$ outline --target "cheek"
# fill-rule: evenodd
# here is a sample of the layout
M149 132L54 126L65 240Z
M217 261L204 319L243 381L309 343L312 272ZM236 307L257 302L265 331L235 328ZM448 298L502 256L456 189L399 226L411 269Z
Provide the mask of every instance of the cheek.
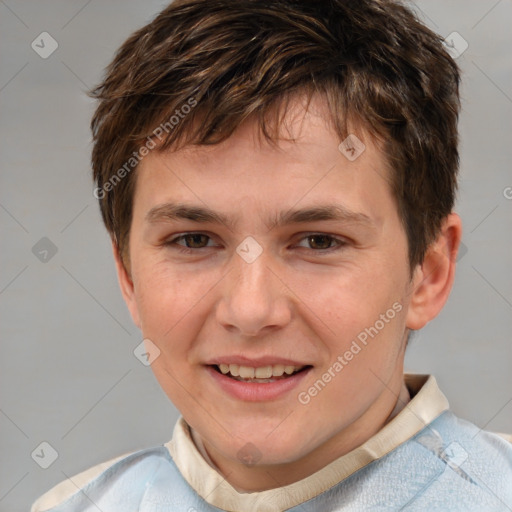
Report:
M310 400L310 405L318 411L322 414L313 414L308 418L312 429L315 423L319 430L324 429L324 423L333 425L337 428L343 428L362 415L383 391L384 382L389 382L401 362L401 355L403 347L401 342L405 325L405 315L400 303L396 302L384 311L382 319L379 315L366 323L362 316L348 320L337 329L341 334L337 337L331 336L326 342L329 346L330 359L316 376L316 380L310 383L311 387L303 389L302 399ZM331 422L325 420L326 411L331 411ZM337 404L336 408L332 408L333 403ZM323 418L316 422L316 417Z
M143 337L149 339L158 347L159 355L150 366L160 385L173 403L181 410L187 410L187 404L190 400L190 393L195 393L192 386L194 382L192 369L188 359L191 348L197 338L208 304L204 297L205 291L200 288L198 279L191 276L179 275L168 270L158 272L158 264L152 267L148 265L139 272L136 290Z
M402 303L405 294L400 288L401 278L380 272L372 273L370 268L343 268L327 273L306 274L297 272L291 276L289 281L293 286L301 303L305 305L304 311L310 310L308 315L312 320L316 318L316 323L322 323L329 337L337 336L344 340L353 337L366 328L370 327L397 302ZM396 309L390 311L386 318L391 317L395 318L397 314Z
M204 294L204 290L196 278L173 272L168 269L160 268L156 265L152 266L142 266L136 274L135 291L142 326L143 334L148 337L153 337L158 340L168 336L173 330L183 326L188 314L198 314L194 309Z
M337 280L321 277L301 284L301 293L308 307L303 307L301 314L307 316L308 322L326 350L326 356L322 363L320 381L329 381L316 404L328 407L331 400L341 403L346 411L357 415L366 409L382 387L381 379L386 382L397 367L403 348L402 341L405 328L406 296L402 286L403 280L400 276L377 272L373 275L362 271L340 273Z

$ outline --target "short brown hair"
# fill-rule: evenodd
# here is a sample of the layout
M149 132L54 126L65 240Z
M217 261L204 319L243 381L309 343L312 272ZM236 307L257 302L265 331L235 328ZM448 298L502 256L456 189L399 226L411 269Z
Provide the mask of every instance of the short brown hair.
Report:
M156 136L160 141L159 148L189 144L214 144L225 140L250 116L257 118L262 132L268 140L275 140L276 133L269 122L294 93L322 93L328 102L334 128L342 141L347 135L347 122L360 126L380 140L392 173L392 189L408 240L410 269L422 261L428 245L435 239L443 219L453 209L458 161L459 70L445 50L440 37L425 27L407 7L394 0L183 0L177 0L124 43L107 69L103 82L90 94L100 101L91 123L94 144L92 162L97 196L105 225L124 256L127 250L135 182L134 172L143 148L154 147Z

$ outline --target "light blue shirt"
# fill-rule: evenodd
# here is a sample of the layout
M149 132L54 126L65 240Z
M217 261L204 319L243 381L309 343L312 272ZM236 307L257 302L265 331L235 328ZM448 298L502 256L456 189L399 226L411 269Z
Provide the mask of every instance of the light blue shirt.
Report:
M459 419L449 411L445 411L412 438L401 444L389 453L365 466L318 496L288 510L292 512L380 511L463 512L512 512L512 445L498 436L481 430L470 423ZM51 512L184 512L209 512L222 510L207 503L187 482L180 473L167 448L157 447L136 452L116 462L66 501L50 509ZM254 512L250 510L237 512Z

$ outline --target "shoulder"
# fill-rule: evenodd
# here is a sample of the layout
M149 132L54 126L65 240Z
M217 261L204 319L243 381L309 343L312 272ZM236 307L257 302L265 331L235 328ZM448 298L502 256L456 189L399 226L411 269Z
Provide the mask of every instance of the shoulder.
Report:
M175 467L166 447L161 446L127 454L97 465L62 482L39 498L32 506L31 512L38 512L88 510L92 500L96 505L114 500L118 503L126 499L126 506L137 502L143 494L147 484L158 470L164 467L172 474Z
M507 441L512 445L512 434L498 433L496 433L496 435L502 438Z
M500 463L509 469L505 473L509 478L512 477L512 436L504 434L495 434L478 427L470 422L459 418L449 411L447 411L432 423L429 430L431 434L435 433L443 439L445 447L452 443L458 443L467 453L468 466L479 464L484 465L490 469L496 466L501 470Z
M31 512L43 512L50 509L59 503L63 501L75 493L81 488L93 480L108 468L120 460L127 456L123 455L97 465L61 482L43 495L32 505Z
M448 499L456 499L459 507L461 503L487 510L508 510L512 505L512 444L499 435L488 432L467 421L457 418L451 411L446 411L414 437L413 442L423 454L418 453L425 464L427 460L437 460L437 475L421 493L415 501L415 505L430 503L431 510L438 510L433 504L439 501L440 511Z

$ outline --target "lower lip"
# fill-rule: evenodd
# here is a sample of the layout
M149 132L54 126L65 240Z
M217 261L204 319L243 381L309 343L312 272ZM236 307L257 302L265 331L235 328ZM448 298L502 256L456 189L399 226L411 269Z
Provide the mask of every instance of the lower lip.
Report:
M211 366L207 366L206 369L223 391L235 398L240 400L256 402L274 400L284 395L297 387L309 372L312 368L308 368L284 379L280 379L273 382L262 383L238 381L219 372Z

